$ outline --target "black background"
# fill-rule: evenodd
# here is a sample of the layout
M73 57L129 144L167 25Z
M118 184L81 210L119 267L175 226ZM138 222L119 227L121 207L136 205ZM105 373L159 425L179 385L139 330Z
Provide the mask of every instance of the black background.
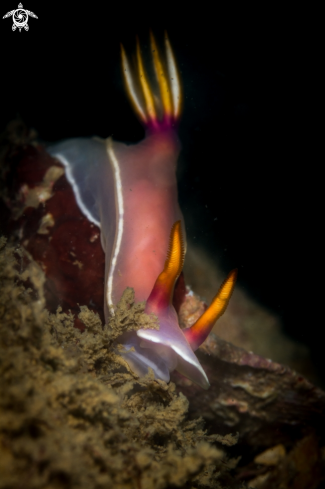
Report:
M35 128L43 141L55 141L67 137L96 135L129 142L141 139L144 134L125 97L121 78L119 42L123 42L127 52L133 52L137 33L144 50L149 49L149 28L153 30L161 48L164 29L168 31L180 68L184 92L184 109L179 132L183 147L178 173L180 200L187 225L188 236L221 260L225 270L238 266L239 282L260 302L281 316L287 333L310 346L316 366L323 374L323 286L322 257L323 199L322 170L324 155L320 148L320 128L323 123L320 101L320 75L323 62L319 49L320 43L317 19L320 13L296 9L278 10L270 3L249 9L242 1L241 7L233 3L226 8L217 3L199 2L193 4L170 2L146 4L118 2L78 4L24 0L23 6L37 15L38 19L29 18L29 32L12 32L12 18L1 20L1 131L7 122L18 115L30 126ZM17 8L18 0L1 1L1 17L8 11Z

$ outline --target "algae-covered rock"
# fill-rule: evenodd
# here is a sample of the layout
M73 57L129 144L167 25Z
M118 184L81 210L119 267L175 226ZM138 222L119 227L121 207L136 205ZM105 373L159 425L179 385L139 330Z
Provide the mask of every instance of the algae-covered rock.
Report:
M127 289L110 324L102 326L100 318L85 306L80 308L79 318L85 326L84 333L74 327L74 317L59 310L53 315L46 310L43 291L44 273L22 248L14 248L1 238L0 272L0 378L1 386L0 409L0 488L54 488L58 487L99 488L119 488L224 487L229 477L229 469L235 466L237 462L228 459L221 446L236 443L236 437L222 438L210 437L203 431L202 420L187 420L188 401L184 395L176 392L175 385L154 380L153 375L138 379L119 354L118 336L126 330L139 327L158 327L154 318L144 315L144 304L134 304L133 289Z

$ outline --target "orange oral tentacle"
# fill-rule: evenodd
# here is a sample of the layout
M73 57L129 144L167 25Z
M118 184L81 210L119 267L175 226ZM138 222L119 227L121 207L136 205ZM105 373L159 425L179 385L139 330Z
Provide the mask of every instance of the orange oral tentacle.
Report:
M170 234L169 247L163 271L160 274L157 279L150 295L147 301L147 305L146 310L152 312L161 310L171 304L176 281L182 271L185 254L184 242L181 227L181 222L179 219L173 226Z
M234 288L237 276L237 269L233 269L229 274L221 286L218 292L214 298L211 304L208 308L196 322L193 326L187 329L183 330L183 332L189 343L194 351L203 343L211 331L216 321L225 311L227 307Z

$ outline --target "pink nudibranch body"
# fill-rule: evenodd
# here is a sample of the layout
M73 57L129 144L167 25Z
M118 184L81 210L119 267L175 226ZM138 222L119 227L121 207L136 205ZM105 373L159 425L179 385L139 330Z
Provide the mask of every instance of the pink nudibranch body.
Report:
M234 273L226 288L228 293L220 308L220 296L217 314L207 315L207 320L183 332L179 326L176 312L172 304L172 298L175 282L181 270L185 251L185 230L177 196L176 165L181 146L174 127L180 115L181 93L176 64L167 36L165 38L167 72L163 68L154 39L151 34L153 58L159 91L158 97L154 96L144 70L140 48L137 41L137 59L138 85L130 69L125 53L122 47L122 66L127 91L136 113L147 129L145 139L136 145L126 145L109 139L83 138L64 141L49 148L49 152L65 165L67 177L73 188L77 202L82 212L101 229L101 243L106 256L105 265L105 317L114 314L114 306L119 300L126 287L134 287L136 301L148 300L147 311L158 315L160 330L140 330L124 334L123 340L125 349L123 356L138 375L148 374L148 367L152 368L156 378L169 382L171 371L175 369L203 387L208 389L209 383L206 375L193 351L204 341L218 316L224 311L232 291L235 279ZM173 275L167 277L168 288L162 271L169 269Z

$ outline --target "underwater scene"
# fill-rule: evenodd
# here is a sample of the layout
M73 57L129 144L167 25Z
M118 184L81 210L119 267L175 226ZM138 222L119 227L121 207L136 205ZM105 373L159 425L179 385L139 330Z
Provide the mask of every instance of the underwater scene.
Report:
M299 48L306 36L266 12L233 11L217 6L213 15L206 3L195 9L173 5L155 6L89 5L86 12L76 6L53 10L47 5L9 5L3 10L2 41L5 47L0 143L0 489L37 488L137 489L206 488L229 489L320 489L325 487L325 376L323 356L318 239L320 221L315 167L312 158L304 158L313 132L311 106L307 98L310 80L299 71L305 52Z

